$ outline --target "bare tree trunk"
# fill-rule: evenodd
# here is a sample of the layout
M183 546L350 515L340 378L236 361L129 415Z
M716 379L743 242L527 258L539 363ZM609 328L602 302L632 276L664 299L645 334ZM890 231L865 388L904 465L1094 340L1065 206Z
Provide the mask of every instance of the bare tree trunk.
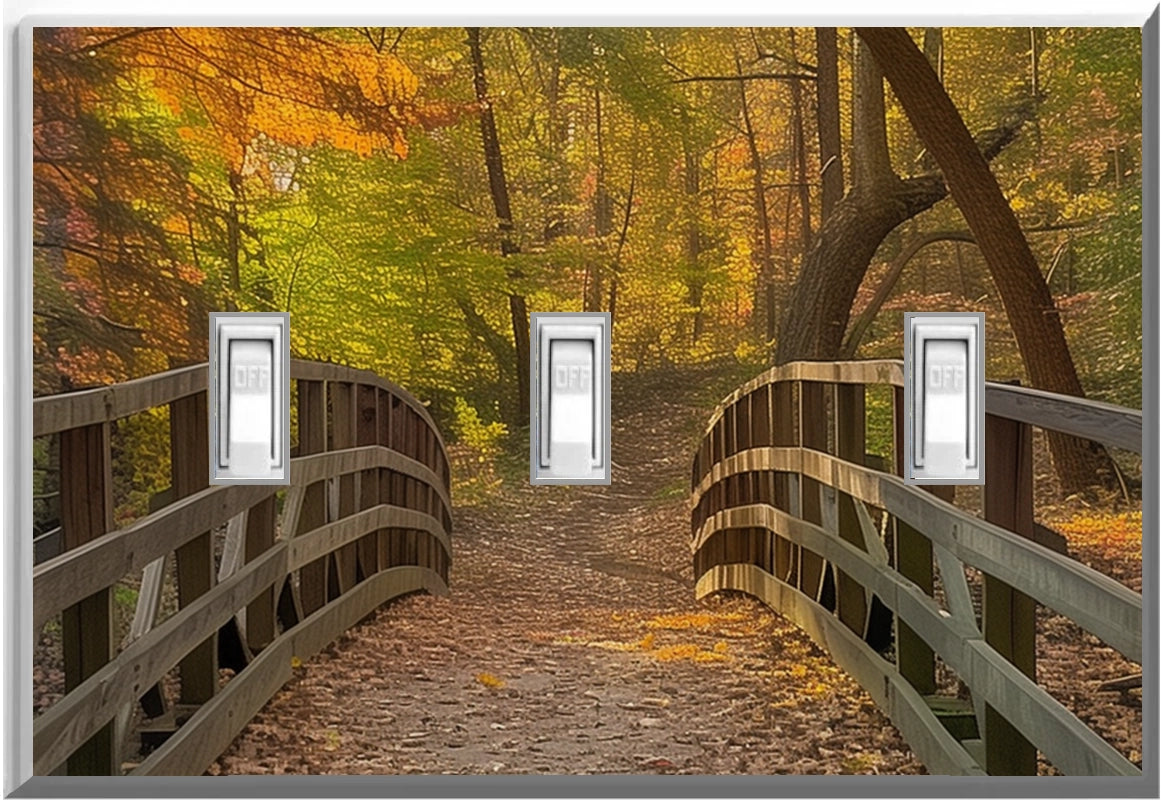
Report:
M241 294L240 279L240 219L238 206L241 199L241 176L235 172L231 171L228 177L228 182L231 189L231 199L228 204L226 220L227 226L227 254L229 267L230 287L230 292L226 299L226 310L232 312L238 310L237 301Z
M991 271L1034 387L1083 398L1083 391L1070 354L1059 313L1019 224L985 159L976 148L960 114L905 28L858 28L858 34L874 52L916 132L941 167L951 193L964 216ZM1111 482L1112 470L1107 455L1100 448L1064 435L1049 434L1049 442L1064 491L1071 493L1095 484L1100 477ZM1098 476L1097 470L1106 470L1108 474Z
M803 94L800 80L795 78L789 81L792 101L792 120L798 201L800 214L800 233L801 253L803 257L810 251L812 236L810 189L808 180L803 103ZM791 57L797 66L797 58L795 32L792 27L789 32L790 38Z
M502 256L517 254L520 250L514 239L514 228L500 144L497 132L492 105L489 96L480 40L480 28L466 28L471 53L475 93L480 109L480 128L491 195L497 219L497 227L500 234ZM517 395L512 418L520 425L528 424L529 410L527 400L529 393L529 319L525 297L513 287L509 292L509 307L515 346L515 373L517 380ZM519 268L508 268L506 277L515 284L524 277Z
M612 231L612 202L607 183L607 169L605 153L601 94L598 88L594 94L597 151L596 182L594 197L594 210L595 232L600 243L599 250L604 253L607 238ZM592 278L584 304L585 311L599 311L604 295L604 265L599 258L592 266Z
M694 311L692 341L695 345L702 334L704 325L704 315L702 307L704 292L704 279L699 264L702 246L699 218L700 190L700 167L698 154L694 150L687 122L682 137L684 168L683 182L686 199L686 258L689 275L687 280L688 302Z
M837 53L837 33L835 28L816 27L816 45L818 68L816 85L817 101L817 120L822 188L820 213L822 225L844 194L844 182L840 119Z
M608 308L610 316L610 328L615 324L619 282L623 253L627 238L633 208L637 171L637 155L634 151L630 175L630 182L625 203L625 210L616 250L611 265L611 276Z
M758 147L749 105L745 81L738 80L737 85L740 99L744 131L749 153L757 224L756 236L758 247L756 262L756 277L753 301L755 329L763 334L765 341L770 342L774 337L775 309L773 286L774 279L771 229L765 189L765 171ZM735 49L735 66L738 76L743 75L740 57Z

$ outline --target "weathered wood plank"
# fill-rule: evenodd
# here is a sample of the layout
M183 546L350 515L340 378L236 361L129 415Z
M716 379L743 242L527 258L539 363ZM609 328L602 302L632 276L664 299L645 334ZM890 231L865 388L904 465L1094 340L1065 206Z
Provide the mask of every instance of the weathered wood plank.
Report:
M900 574L913 582L930 597L934 591L933 561L930 540L905 522L892 516L895 565ZM902 675L919 694L926 696L936 692L934 652L928 644L900 618L896 616L895 638L898 668ZM904 395L901 386L892 388L894 474L902 476L904 472L904 433L906 428Z
M403 387L373 372L340 365L291 359L291 377L304 380L371 384L386 390L414 413L418 415L435 433L441 449L446 450L446 445L439 430L425 405ZM398 440L394 446L399 447Z
M197 364L130 381L99 388L40 397L33 400L33 436L37 437L70 429L111 421L167 404L184 397L205 391L207 384L207 364Z
M332 382L328 384L332 421L328 449L332 451L346 450L355 446L356 395L353 384ZM358 569L357 543L350 541L334 553L339 594L345 593L356 584ZM333 519L349 516L355 510L355 474L346 472L332 479L337 490L337 513L330 518Z
M205 391L173 401L170 405L170 436L174 494L177 499L188 497L208 487L209 477L208 405ZM213 587L216 578L211 530L206 529L175 550L179 608L184 608ZM179 664L180 684L180 702L188 704L202 703L212 697L218 686L217 637L215 631L186 655Z
M1024 423L987 414L985 418L985 469L989 478L983 493L985 519L1030 540L1034 533L1032 435L1031 427ZM986 641L1025 674L1036 680L1036 604L1032 599L1004 581L985 572L983 594L983 632ZM1019 731L1019 720L1007 720L989 704L986 710L982 735L989 775L1035 775L1037 771L1037 750Z
M763 504L722 511L707 522L707 536L719 530L757 525L784 531L788 537L840 566L877 594L881 600L925 640L980 698L997 708L1006 718L1020 720L1021 731L1044 752L1057 767L1069 774L1139 775L1141 771L980 638L974 625L960 618L946 615L921 589L893 571L883 570L865 553L817 526ZM712 570L698 580L698 597L723 588L741 588L707 579Z
M846 461L862 464L866 449L865 422L866 418L864 385L858 384L837 384L833 386L835 415L834 425L835 454ZM865 637L870 601L864 588L840 569L836 574L837 610L840 618L850 629L861 637ZM839 492L836 499L837 532L840 537L861 549L865 549L864 536L854 499L848 494Z
M903 385L903 364L901 360L861 360L848 362L812 361L795 362L770 369L740 386L720 401L708 419L705 429L707 434L721 417L725 409L742 397L763 386L780 382L805 381L823 383L876 384Z
M778 382L771 385L771 413L773 446L795 446L799 444L798 432L794 418L794 385L788 382ZM783 510L797 514L800 507L800 492L797 480L791 485L791 476L784 473L774 473L774 505ZM777 535L774 541L774 573L780 580L789 581L796 561L791 543L783 537Z
M178 501L126 527L94 540L73 551L69 551L34 568L34 625L38 627L64 607L91 593L110 586L126 574L144 569L146 565L195 538L200 530L219 526L256 503L276 492L279 487L256 485L211 486L191 496Z
M824 451L828 445L827 420L825 412L826 384L804 381L799 384L799 422L801 445L804 449ZM797 584L807 596L817 600L822 589L824 564L816 552L799 548L797 554L798 579ZM822 481L804 475L801 484L801 516L808 521L820 524L822 520L822 511L820 502Z
M291 540L289 561L291 570L355 541L370 531L380 528L395 527L406 528L424 532L438 541L445 551L450 551L450 542L439 521L424 512L393 506L379 505L327 524Z
M1142 412L1094 400L1066 396L1035 389L988 382L985 391L985 406L987 414L1054 430L1106 445L1140 453L1142 446Z
M258 652L275 638L275 585L260 593L245 609L245 623L243 630L244 644L254 652ZM271 496L250 509L247 514L244 555L244 562L250 564L275 545L275 497Z
M985 387L985 409L987 413L1009 418L1139 453L1141 448L1142 420L1140 411L1091 400L1064 396L1038 390L988 382ZM783 381L815 381L824 383L903 386L903 365L901 360L867 360L844 362L797 362L770 369L740 386L720 401L707 420L704 431L707 436L727 408L740 398L763 386Z
M378 419L377 387L360 383L357 387L356 428L356 445L360 447L378 445ZM358 475L356 510L371 508L379 503L379 487L378 468L361 471ZM358 560L361 577L367 577L378 571L377 532L373 531L358 542Z
M276 640L241 674L233 679L221 694L196 714L160 748L150 755L132 774L137 775L165 775L198 774L205 770L268 700L290 677L290 664L293 657L306 661L375 608L396 597L413 591L446 592L446 584L431 571L417 567L395 567L377 573Z
M66 552L75 552L85 544L101 539L112 526L112 488L109 446L109 423L99 423L64 431L60 435L60 503L63 546ZM76 601L62 610L62 644L66 692L73 691L108 662L113 654L111 595L105 586L74 596ZM84 742L68 761L67 772L73 775L114 775L114 727L109 725L91 730L92 738Z
M954 553L963 562L1015 586L1039 602L1068 617L1138 664L1141 657L1142 613L1141 596L1111 578L991 523L977 518L917 488L906 486L900 478L845 462L827 454L798 448L754 448L716 465L698 491L707 491L712 483L724 477L756 469L775 469L803 474L836 487L873 506L884 508Z
M892 665L876 653L825 609L793 588L752 565L734 564L716 567L705 574L697 583L697 597L726 588L749 593L776 609L809 634L814 641L829 652L836 663L858 680L889 717L918 756L933 774L984 775L983 771L941 724L918 693L898 675Z
M227 580L202 595L128 647L115 659L93 674L35 721L33 727L34 771L44 775L74 750L90 735L113 718L119 706L132 701L215 632L226 621L263 589L281 578L286 572L287 545L279 544Z
M324 452L327 448L327 423L325 385L323 381L300 379L298 385L299 452L305 457ZM331 473L325 470L318 470L316 475L292 462L292 482L304 487L301 505L296 512L296 526L288 532L293 538L327 523L326 479ZM299 575L298 594L304 614L310 615L325 604L327 598L328 566L327 556L317 561L302 566Z

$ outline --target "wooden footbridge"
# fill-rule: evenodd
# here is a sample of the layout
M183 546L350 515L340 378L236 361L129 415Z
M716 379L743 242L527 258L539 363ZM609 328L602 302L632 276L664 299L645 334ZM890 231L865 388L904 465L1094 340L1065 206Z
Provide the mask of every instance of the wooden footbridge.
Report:
M106 388L41 398L34 402L34 436L60 435L61 553L34 567L34 630L60 614L67 694L34 721L34 774L121 774L125 741L134 733L158 745L132 774L201 774L292 674L292 663L306 660L386 601L414 591L445 592L451 560L449 470L443 439L424 406L403 389L371 373L329 364L291 361L298 447L292 453L292 486L233 485L209 487L205 363ZM110 423L161 405L169 408L174 501L126 527L112 531ZM110 588L129 575L142 578L128 642L115 654L111 620ZM156 624L166 587L177 595L178 611ZM170 706L160 683L177 666L178 700ZM233 669L236 675L221 687L221 667ZM137 705L147 720L133 731Z
M943 774L1037 774L1037 750L1066 775L1139 775L1141 771L1036 683L1036 603L1050 607L1139 665L1142 646L1142 595L1058 552L1058 535L1036 523L1033 506L1032 427L1053 430L1140 453L1141 412L1002 384L986 386L984 519L954 507L949 486L922 490L902 482L903 378L901 361L864 362L801 362L770 370L736 390L713 413L692 465L693 546L698 597L726 589L751 593L801 627L865 688L931 772ZM866 391L869 386L887 387L891 398L894 464L866 456ZM936 657L966 685L970 700L937 691ZM974 601L964 566L977 570L983 603Z
M34 720L35 774L198 774L204 771L302 663L383 603L412 591L446 592L451 561L450 473L443 439L423 405L403 389L373 374L330 364L294 361L292 403L296 432L290 486L208 486L205 364L122 384L35 400L33 436L57 436L60 449L60 528L35 541L34 630L59 619L65 667L64 695ZM692 547L698 597L729 589L753 594L801 627L868 691L931 772L970 775L1035 773L1038 751L1066 774L1140 775L1140 770L1035 683L1036 603L1051 607L1138 664L1142 660L1142 596L1067 557L1033 515L1031 430L1035 425L1140 453L1141 413L1015 387L988 385L984 518L954 507L948 493L904 486L897 464L867 455L865 393L870 385L894 397L894 453L901 453L901 363L881 362L796 363L769 371L734 391L713 413L692 468ZM110 426L128 416L168 407L173 489L152 513L119 529L112 523ZM115 641L111 593L125 579L140 585L128 636ZM949 669L963 681L970 696L951 695L937 678ZM146 758L132 761L138 742L148 744Z

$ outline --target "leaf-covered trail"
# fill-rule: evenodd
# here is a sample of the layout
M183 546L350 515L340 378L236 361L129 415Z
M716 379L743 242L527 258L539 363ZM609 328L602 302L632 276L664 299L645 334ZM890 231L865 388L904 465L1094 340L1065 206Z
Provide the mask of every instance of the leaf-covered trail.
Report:
M613 485L609 487L507 487L485 506L456 509L450 597L410 596L382 609L301 668L211 769L211 773L771 773L919 772L923 769L868 697L795 627L748 597L695 601L688 542L687 453L707 410L687 375L675 374L666 385L614 386Z

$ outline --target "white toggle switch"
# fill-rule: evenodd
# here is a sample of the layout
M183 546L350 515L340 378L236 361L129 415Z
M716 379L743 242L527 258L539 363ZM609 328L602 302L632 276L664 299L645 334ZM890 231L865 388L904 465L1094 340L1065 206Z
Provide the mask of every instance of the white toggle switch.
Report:
M209 413L210 421L210 484L253 483L285 485L289 483L289 313L232 313L210 313Z
M610 373L609 313L535 313L531 315L531 422L531 484L609 484L611 480L609 455Z
M917 484L984 484L983 463L984 313L908 313L904 314L905 482Z

